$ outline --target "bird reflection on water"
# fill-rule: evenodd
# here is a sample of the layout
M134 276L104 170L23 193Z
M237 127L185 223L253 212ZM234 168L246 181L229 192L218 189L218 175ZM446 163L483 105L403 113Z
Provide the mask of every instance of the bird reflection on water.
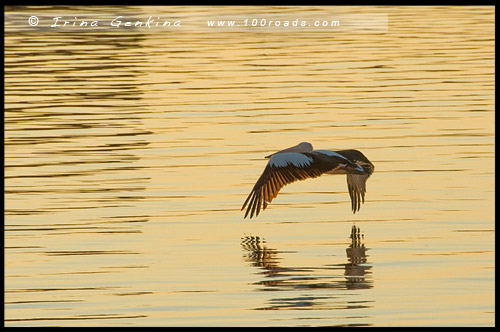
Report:
M364 237L358 226L353 225L351 231L351 243L347 249L346 247L346 254L349 262L345 264L345 270L344 274L346 279L346 288L351 289L357 289L372 288L373 286L371 280L367 281L365 276L369 274L372 266L367 265L367 256L366 251L368 250L363 242Z
M259 273L265 278L253 284L260 286L257 291L286 291L289 295L291 290L301 293L291 297L275 297L269 300L268 306L254 309L259 310L282 310L286 309L305 310L324 310L341 309L370 308L373 301L360 301L358 296L354 297L352 292L343 292L343 290L359 290L373 288L373 282L370 277L372 267L367 260L367 249L364 243L364 237L359 228L353 224L350 236L351 242L346 249L347 262L319 266L289 267L283 265L279 256L285 252L268 247L266 240L258 236L246 236L242 238L241 244L244 251L244 259L253 266L259 268ZM285 253L294 253L292 250Z

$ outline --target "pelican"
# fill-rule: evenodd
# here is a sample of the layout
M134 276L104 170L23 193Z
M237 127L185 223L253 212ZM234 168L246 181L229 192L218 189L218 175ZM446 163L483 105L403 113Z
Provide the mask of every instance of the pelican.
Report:
M351 203L352 212L356 214L364 200L367 180L374 171L374 166L359 150L342 150L338 151L320 150L313 150L311 143L303 142L297 145L266 156L269 160L263 172L245 201L241 209L243 211L248 204L244 219L250 214L250 220L254 215L258 216L261 209L265 210L268 204L275 198L282 187L295 181L318 177L324 174L347 174L347 182Z

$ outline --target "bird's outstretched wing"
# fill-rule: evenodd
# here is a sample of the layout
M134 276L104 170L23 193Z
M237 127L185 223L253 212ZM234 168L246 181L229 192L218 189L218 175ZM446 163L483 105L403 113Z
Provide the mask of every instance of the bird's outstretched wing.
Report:
M374 170L374 166L369 161L367 162L358 160L354 160L355 163L360 166L364 169L364 174L359 174L347 173L347 181L348 189L351 200L351 204L353 213L355 213L360 210L361 203L364 203L364 199L366 190L366 182Z
M349 193L351 199L351 203L353 214L360 210L361 203L364 203L364 199L366 190L366 181L370 175L366 174L366 175L351 174L347 173L347 181Z
M250 214L250 218L259 214L261 207L264 211L268 204L275 198L282 187L298 180L304 180L308 178L315 178L325 173L345 166L345 160L339 157L337 160L319 153L299 153L291 152L277 154L272 156L263 172L245 201L241 209L243 211L248 204L244 219Z

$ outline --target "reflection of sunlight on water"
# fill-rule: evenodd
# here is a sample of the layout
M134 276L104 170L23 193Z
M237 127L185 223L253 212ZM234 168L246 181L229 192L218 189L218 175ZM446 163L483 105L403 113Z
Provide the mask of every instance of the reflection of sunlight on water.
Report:
M268 247L266 240L258 236L246 236L242 238L241 244L244 251L244 259L259 269L258 275L262 275L263 279L253 284L260 286L257 290L262 291L282 291L289 295L289 291L294 291L300 293L295 297L274 297L269 300L268 306L256 308L256 310L311 309L330 310L337 309L370 308L373 301L354 299L348 297L352 294L342 292L342 290L367 289L374 287L371 278L371 266L367 262L366 248L359 227L353 225L350 236L351 242L346 250L347 262L339 264L326 264L322 266L311 266L289 267L282 263L279 257L282 252Z
M384 34L346 33L325 34L233 32L229 33L155 32L142 29L79 32L31 29L5 32L5 316L9 326L98 324L161 325L200 325L303 324L296 310L275 309L301 309L323 321L306 321L310 324L348 324L351 320L344 312L326 309L362 306L357 323L379 325L393 323L396 313L402 325L487 324L494 322L494 194L495 26L494 7L422 7L417 10L400 7L325 7L268 7L270 12L335 15L337 11L389 13L389 31ZM246 224L238 210L266 161L263 156L274 150L308 140L321 150L360 149L378 166L369 184L369 198L358 216L342 208L349 200L343 177L322 177L286 186L259 221ZM164 17L255 12L260 7L113 7L113 13L155 15ZM348 242L330 246L338 225L361 225L371 248L370 256L357 226ZM83 11L82 7L46 7L35 9L51 15ZM34 7L11 7L21 20ZM261 238L251 237L233 242L242 234L264 234L270 245ZM95 7L89 13L109 12L107 7ZM205 306L198 312L192 308L201 302ZM240 264L242 247L247 263ZM231 299L231 312L222 307ZM165 302L169 304L170 316L165 316ZM307 257L306 245L316 252ZM122 301L134 293L134 301Z

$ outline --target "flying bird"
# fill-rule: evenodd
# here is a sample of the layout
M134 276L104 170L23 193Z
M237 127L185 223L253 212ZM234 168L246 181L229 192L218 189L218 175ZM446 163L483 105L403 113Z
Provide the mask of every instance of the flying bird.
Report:
M245 201L241 209L243 210L247 207L244 218L250 214L250 220L254 215L258 216L261 209L265 210L268 204L275 198L282 187L295 181L318 177L324 174L347 174L347 182L351 203L352 212L356 214L364 200L367 180L374 171L374 166L359 150L342 150L338 151L320 150L313 150L311 143L303 142L297 145L266 156L269 160L263 172Z

